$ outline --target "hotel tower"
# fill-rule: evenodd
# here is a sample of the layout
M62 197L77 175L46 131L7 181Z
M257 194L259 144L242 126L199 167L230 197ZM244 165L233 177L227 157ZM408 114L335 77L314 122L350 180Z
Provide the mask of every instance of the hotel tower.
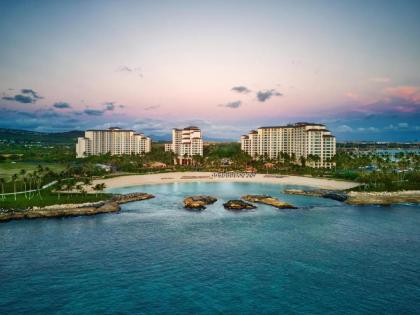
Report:
M116 127L112 127L106 130L87 130L84 137L79 137L76 146L76 150L77 158L82 158L91 155L98 155L110 153L112 155L139 154L143 154L151 151L151 139L142 134L137 133L132 130L126 130Z
M261 127L256 130L251 131L248 135L241 136L241 149L254 158L261 156L265 156L271 159L277 159L281 157L280 152L286 153L290 156L294 156L299 163L303 156L307 161L307 165L313 167L323 167L330 168L335 165L330 159L336 155L336 139L326 127L325 125L319 124L301 122L284 126L275 126ZM311 158L316 156L316 159Z
M192 156L197 155L203 156L203 143L201 130L197 127L193 126L190 126L183 129L178 129L174 128L172 131L172 143L168 144L165 144L165 151L170 151L174 152L177 156L177 163L182 164L191 164L192 160Z

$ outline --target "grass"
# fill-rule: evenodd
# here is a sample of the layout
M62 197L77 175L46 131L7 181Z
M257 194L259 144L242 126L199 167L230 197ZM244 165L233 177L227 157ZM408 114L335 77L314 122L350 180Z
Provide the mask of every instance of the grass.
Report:
M14 199L14 195L8 195L5 200L0 200L0 208L7 209L25 209L29 207L43 207L52 205L63 204L76 204L106 200L110 198L112 194L101 193L97 195L93 194L81 194L77 193L69 194L60 194L60 198L57 193L55 193L49 190L41 191L41 198L38 194L34 195L32 199L25 198L23 194L17 196L17 200Z
M31 172L37 169L38 164L44 167L48 167L55 172L59 172L64 169L64 165L59 163L32 162L20 162L20 161L13 163L10 161L0 162L0 177L5 178L6 182L10 180L13 174L19 174L20 170L24 168L27 172Z

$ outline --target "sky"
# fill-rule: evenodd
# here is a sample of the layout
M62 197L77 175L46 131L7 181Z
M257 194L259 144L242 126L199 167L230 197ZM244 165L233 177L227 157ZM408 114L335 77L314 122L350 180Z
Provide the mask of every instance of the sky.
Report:
M45 131L59 131L116 126L133 129L155 137L167 135L173 127L183 127L193 124L202 128L205 138L238 139L240 135L263 125L280 125L301 121L324 123L339 140L420 141L420 1L315 1L181 1L12 1L0 0L0 127Z

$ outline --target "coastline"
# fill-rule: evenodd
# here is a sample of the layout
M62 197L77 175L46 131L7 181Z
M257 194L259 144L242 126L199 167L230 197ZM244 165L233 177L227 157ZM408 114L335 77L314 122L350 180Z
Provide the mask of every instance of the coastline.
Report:
M243 178L233 177L223 178L217 177L213 177L214 172L172 172L170 173L163 173L140 175L132 175L122 176L105 179L98 179L93 181L93 185L100 183L104 183L108 189L145 185L200 182L211 182L220 183L239 182L260 183L305 186L323 189L338 190L345 190L359 186L360 184L355 182L338 180L332 179L297 176L262 174L256 174L255 177L247 177ZM90 188L88 191L93 192Z

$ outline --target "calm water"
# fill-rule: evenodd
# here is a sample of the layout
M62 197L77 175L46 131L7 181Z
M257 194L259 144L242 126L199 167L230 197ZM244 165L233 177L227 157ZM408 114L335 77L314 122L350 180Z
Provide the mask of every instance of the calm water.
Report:
M0 224L0 314L267 314L339 314L415 314L420 312L420 207L405 205L384 208L347 206L334 201L302 196L283 196L279 191L286 187L260 184L243 184L193 183L136 187L114 190L120 192L142 191L154 193L158 198L125 205L121 213L77 218L24 221ZM255 211L244 213L231 213L223 209L222 202L230 198L236 198L247 193L265 193L280 197L302 208L298 210L279 210L261 205ZM180 206L184 195L204 193L220 197L219 201L201 213L188 212Z

